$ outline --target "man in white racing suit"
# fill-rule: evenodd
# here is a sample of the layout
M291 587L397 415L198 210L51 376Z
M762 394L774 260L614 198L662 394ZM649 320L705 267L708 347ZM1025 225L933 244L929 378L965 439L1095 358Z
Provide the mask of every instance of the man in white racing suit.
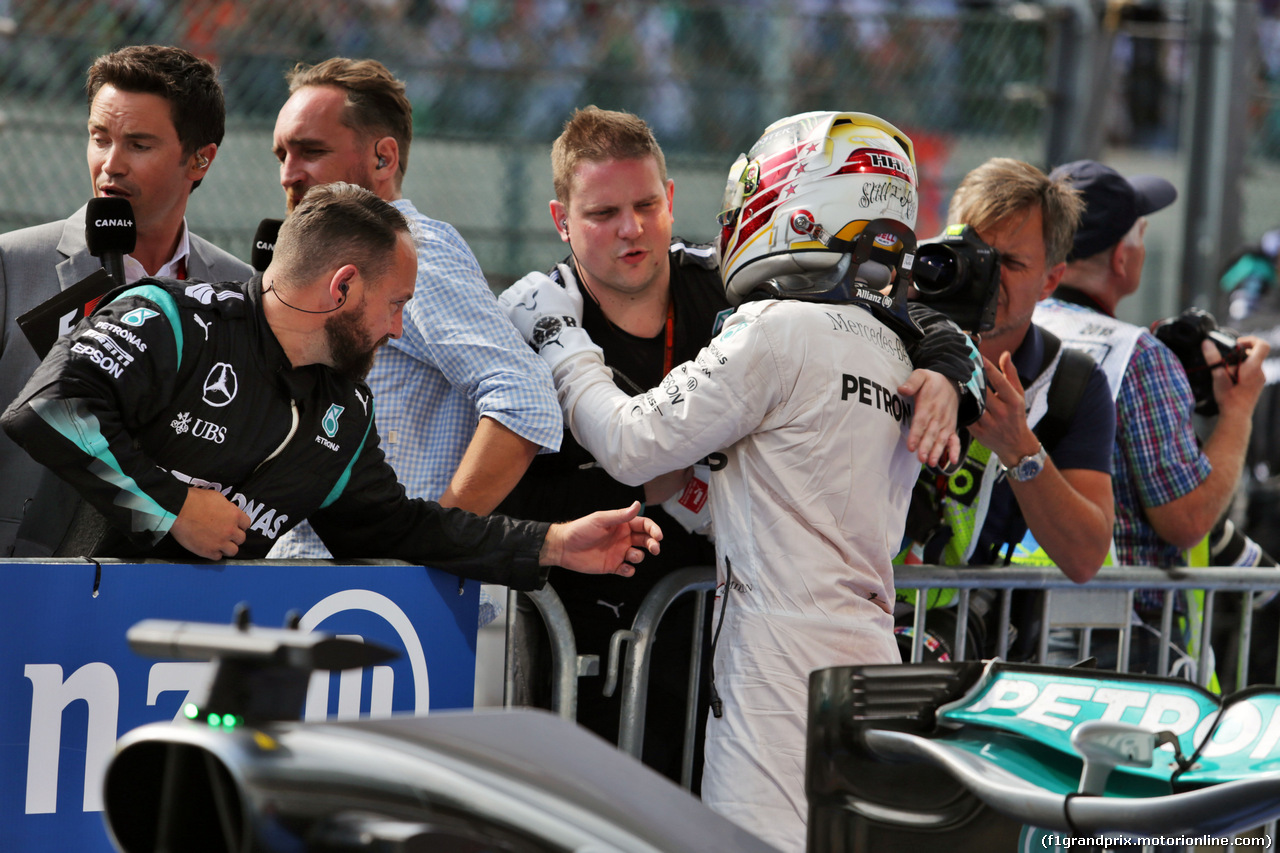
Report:
M728 463L711 475L710 496L721 594L715 628L713 719L709 719L702 796L707 805L784 850L805 848L804 754L809 672L835 664L898 662L891 612L894 598L891 556L900 546L910 494L922 463L960 457L955 422L957 395L912 399L931 378L912 367L903 339L918 336L902 302L914 245L915 183L911 143L899 130L872 116L854 113L809 113L776 122L731 172L718 249L728 299L740 308L695 359L674 368L656 389L631 397L616 387L598 349L578 325L581 296L534 273L500 297L515 323L551 366L573 436L618 480L637 485L722 449ZM893 280L898 299L877 292Z

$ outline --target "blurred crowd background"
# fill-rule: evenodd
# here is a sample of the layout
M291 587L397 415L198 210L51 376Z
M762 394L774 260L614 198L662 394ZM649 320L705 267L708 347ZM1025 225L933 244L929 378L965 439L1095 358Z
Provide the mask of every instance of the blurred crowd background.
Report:
M0 0L0 231L65 217L86 199L84 71L95 56L130 43L169 43L185 47L219 65L227 95L229 132L216 164L188 210L194 229L245 259L258 220L285 212L269 141L276 113L286 97L283 73L295 63L337 55L378 58L409 84L417 132L404 191L424 213L458 225L496 287L562 256L548 216L550 143L573 108L588 104L637 112L653 125L676 181L676 233L709 241L729 166L772 119L813 108L872 112L902 127L917 143L922 192L920 237L939 232L951 190L965 172L991 155L1016 156L1046 168L1081 156L1103 160L1125 173L1161 173L1181 190L1175 213L1151 220L1145 289L1123 309L1141 323L1194 304L1217 310L1216 278L1232 250L1280 222L1280 0L685 0L185 0Z

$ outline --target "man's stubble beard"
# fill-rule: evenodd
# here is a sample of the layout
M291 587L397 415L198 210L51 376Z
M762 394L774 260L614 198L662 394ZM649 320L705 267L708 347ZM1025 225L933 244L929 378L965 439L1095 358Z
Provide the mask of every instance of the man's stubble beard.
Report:
M377 349L387 343L389 335L374 344L362 327L361 318L356 311L350 311L328 318L325 323L324 329L331 356L333 369L345 377L354 381L361 381L367 376L372 367Z

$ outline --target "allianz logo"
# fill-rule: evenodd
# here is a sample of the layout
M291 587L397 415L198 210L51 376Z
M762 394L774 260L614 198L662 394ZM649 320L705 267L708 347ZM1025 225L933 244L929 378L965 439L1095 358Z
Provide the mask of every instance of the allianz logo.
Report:
M32 696L25 796L25 814L56 813L60 757L79 754L78 743L84 743L84 782L82 810L87 812L103 810L101 782L120 733L117 726L121 704L119 680L111 664L91 661L64 677L61 664L27 664L23 672L32 685ZM332 616L349 611L364 611L380 616L395 630L413 678L413 716L426 716L430 703L429 680L423 644L408 616L389 597L366 589L352 589L333 593L312 606L301 619L300 630L314 630ZM336 716L328 717L331 672L315 672L311 679L303 718L308 721L359 719L365 670L340 671ZM147 678L146 706L154 706L161 693L180 691L179 714L191 691L204 691L213 675L212 666L206 662L153 662ZM395 672L388 666L370 666L370 719L386 718L391 715ZM86 739L70 735L68 747L63 749L63 710L78 700L88 704Z

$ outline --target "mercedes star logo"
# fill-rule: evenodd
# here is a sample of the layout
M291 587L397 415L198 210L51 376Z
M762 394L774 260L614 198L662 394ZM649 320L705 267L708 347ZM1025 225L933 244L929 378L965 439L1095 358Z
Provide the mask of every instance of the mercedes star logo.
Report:
M219 362L212 367L204 382L203 389L203 401L214 407L223 407L227 405L235 398L238 388L238 382L234 369L229 363Z

